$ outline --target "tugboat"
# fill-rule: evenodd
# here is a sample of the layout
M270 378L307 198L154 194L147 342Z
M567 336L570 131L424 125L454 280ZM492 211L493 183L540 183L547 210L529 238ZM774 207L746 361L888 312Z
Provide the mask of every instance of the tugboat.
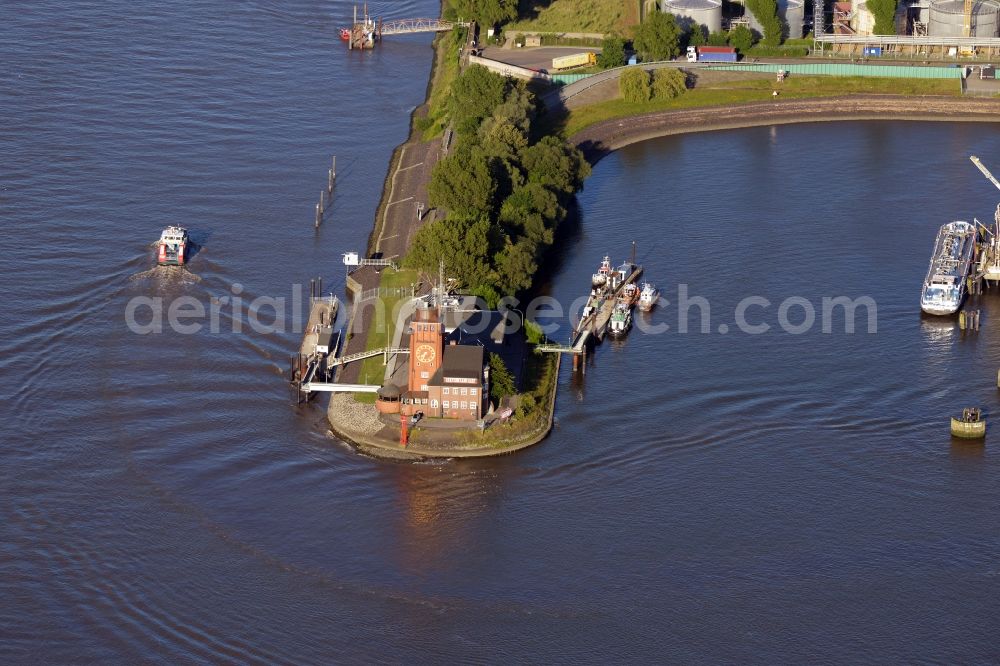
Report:
M938 233L928 272L921 292L921 308L925 313L937 315L950 315L958 310L964 298L966 289L966 279L972 267L977 235L975 226L965 221L955 221L942 226Z
M597 272L592 275L592 286L594 287L601 288L607 285L612 273L611 262L609 256L605 256L600 267Z
M621 301L616 303L609 322L608 332L611 337L619 338L625 335L632 325L632 319L631 308L625 303Z
M622 287L621 293L618 298L619 303L624 303L630 310L637 302L640 295L639 289L635 283L628 283Z
M159 266L184 265L186 260L186 251L189 245L188 231L184 228L177 226L170 226L163 230L158 245L157 262Z
M351 37L351 30L348 28L339 28L340 39L344 41L350 41Z
M644 282L642 288L638 302L638 307L641 311L648 312L653 308L657 300L658 300L659 292L652 283Z

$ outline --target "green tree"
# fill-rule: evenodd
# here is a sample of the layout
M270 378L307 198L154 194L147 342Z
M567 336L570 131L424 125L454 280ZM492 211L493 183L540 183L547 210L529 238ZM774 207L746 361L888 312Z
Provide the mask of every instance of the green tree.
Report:
M590 167L580 150L553 136L546 136L542 140L523 151L521 162L527 173L528 182L540 184L567 195L576 192L581 186L584 179L590 175Z
M488 157L479 146L472 146L457 150L450 156L439 162L434 168L428 188L430 204L458 214L490 214L494 208L497 189L497 183Z
M687 90L686 81L687 77L684 73L677 69L671 68L662 68L654 71L653 75L652 90L652 95L654 99L671 99L676 97Z
M741 54L745 54L753 45L753 33L746 25L738 25L729 32L728 41L729 45L735 49Z
M456 130L461 133L470 133L475 131L483 120L491 115L498 106L504 102L507 90L507 81L504 77L490 71L479 65L472 65L456 78L452 85L448 105L448 111Z
M888 35L895 34L895 18L898 2L898 0L868 0L867 7L872 14L875 20L873 30L874 33L880 35Z
M728 33L722 32L713 32L709 34L707 42L709 46L728 46Z
M551 245L554 239L554 227L565 217L565 210L561 207L555 194L544 186L536 183L530 183L514 191L502 204L499 217L500 221L508 233L527 238L538 245Z
M626 61L625 50L625 42L622 37L615 35L609 35L604 38L601 51L597 56L597 65L605 69L617 67L625 65Z
M688 40L688 46L701 46L706 44L706 28L696 22L691 24L691 31Z
M623 71L619 79L619 86L622 97L629 103L642 103L650 100L652 92L649 73L640 67L632 67Z
M515 394L516 387L513 375L506 366L502 358L496 353L490 352L489 357L490 379L490 397L498 403L504 398Z
M515 242L508 241L503 250L495 256L497 286L503 293L512 294L528 289L531 285L537 268L536 258L540 249L537 243L527 238L523 238Z
M535 99L533 95L527 88L524 81L511 81L505 99L493 112L493 118L506 120L519 129L526 135L530 132L531 124L535 114Z
M452 6L459 17L466 19L475 19L485 26L492 26L516 19L518 4L517 0L449 0Z
M746 0L745 5L747 10L751 12L763 29L763 38L760 42L767 46L780 46L783 36L783 24L778 15L777 0Z
M680 52L680 44L681 30L672 14L658 12L654 11L650 13L636 29L633 44L644 60L649 61L667 60L678 56Z
M468 216L451 214L446 218L426 224L416 233L404 262L405 266L436 275L440 260L444 260L448 275L457 279L464 285L473 287L491 284L495 279L490 265L491 235L491 226L486 216Z
M480 144L488 155L512 159L528 146L528 140L525 132L508 120L504 118L493 117L484 122L480 129Z

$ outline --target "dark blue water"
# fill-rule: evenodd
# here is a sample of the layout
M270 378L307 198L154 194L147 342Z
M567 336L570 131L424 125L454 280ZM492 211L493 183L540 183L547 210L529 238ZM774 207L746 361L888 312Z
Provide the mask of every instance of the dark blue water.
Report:
M672 138L632 146L601 161L580 197L581 220L562 237L551 293L566 302L578 297L603 254L624 258L634 237L648 276L675 302L679 283L711 303L710 333L680 334L676 305L658 308L647 322L672 326L661 336L634 330L624 343L602 345L582 382L564 366L555 431L541 446L500 460L395 465L368 459L327 435L322 404L290 408L281 372L298 336L233 330L224 311L219 332L134 334L124 320L132 298L286 297L313 275L340 289L340 252L364 248L392 148L406 136L409 111L423 100L431 59L429 37L394 38L374 53L346 53L334 32L350 16L348 3L223 3L206 0L178 4L41 2L0 8L0 240L3 455L0 475L0 655L6 663L183 662L559 661L784 662L996 662L1000 469L992 448L951 442L946 417L969 404L998 414L996 380L1000 359L995 295L983 297L984 327L963 337L952 320L921 318L917 296L937 226L954 218L990 220L998 196L966 160L971 152L1000 168L1000 136L991 125L870 123L768 128ZM793 295L820 306L823 296L871 297L877 304L877 333L823 333L820 324L799 336L780 331L777 306ZM141 276L153 263L149 245L166 224L185 224L203 247L189 266L200 282ZM337 198L321 230L312 229L313 208L333 154L338 156ZM748 295L769 299L747 317L773 326L763 336L740 333L733 310ZM401 1L374 7L387 18L435 14L434 3ZM704 163L723 165L725 178L705 178Z

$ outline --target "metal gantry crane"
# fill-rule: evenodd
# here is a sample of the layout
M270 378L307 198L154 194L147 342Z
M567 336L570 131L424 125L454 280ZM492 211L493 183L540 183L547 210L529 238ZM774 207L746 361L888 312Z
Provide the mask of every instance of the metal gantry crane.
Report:
M1000 282L1000 205L998 205L995 214L994 230L988 230L976 220L976 223L983 227L986 244L985 251L980 259L979 275L987 282ZM1000 191L1000 182L981 161L977 156L973 155L969 159L995 187ZM997 381L1000 382L1000 374Z
M963 36L967 38L973 36L971 35L972 27L972 18L973 0L965 0L964 4L963 21ZM978 160L978 159L973 156L973 160L981 170L984 170L984 173L988 173ZM992 175L988 177L992 179Z
M970 161L983 173L986 178L992 182L997 189L1000 189L1000 181L998 181L976 155L970 156ZM967 5L969 4L967 0Z

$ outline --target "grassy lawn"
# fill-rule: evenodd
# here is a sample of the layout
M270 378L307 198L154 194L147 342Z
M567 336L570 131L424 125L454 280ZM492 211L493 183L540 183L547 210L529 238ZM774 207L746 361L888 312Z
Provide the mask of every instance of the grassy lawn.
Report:
M379 326L377 315L369 329L365 349L377 349L390 346L396 330L396 323L392 316L399 304L409 297L389 296L382 296L381 301L381 307L385 313L385 326ZM380 286L384 288L408 288L419 280L417 272L413 270L405 270L395 271L386 268L382 273ZM385 369L382 356L375 356L363 360L359 375L359 382L366 384L382 384ZM374 403L374 394L357 394L356 398L360 401Z
M773 78L735 81L714 84L710 87L692 89L672 100L655 100L638 104L627 103L620 98L572 110L565 117L552 120L552 128L568 137L589 126L605 120L661 111L766 101L772 99L772 90L780 90L782 99L791 99L833 96L853 93L960 96L961 92L958 80L930 79L906 79L862 77L792 76L781 84L776 84Z
M506 26L508 29L550 32L578 32L601 33L617 32L624 35L628 33L628 28L637 22L639 11L639 0L550 0L530 0L522 3L521 20Z

